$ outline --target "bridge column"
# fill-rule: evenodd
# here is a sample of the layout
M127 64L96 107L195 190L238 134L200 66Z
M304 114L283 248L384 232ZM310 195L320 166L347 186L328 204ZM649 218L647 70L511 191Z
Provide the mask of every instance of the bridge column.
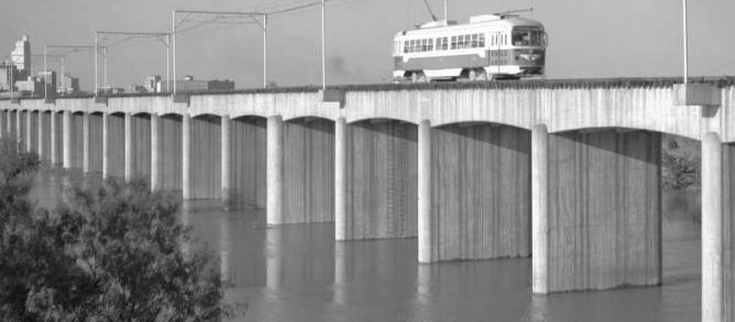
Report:
M58 150L57 152L58 145L57 126L58 128L57 121L58 116L55 111L51 111L49 123L50 123L49 129L50 131L50 154L49 159L52 167L58 164Z
M151 191L157 191L161 189L160 160L160 125L160 119L158 113L151 113L151 159L151 173L150 177L151 187L150 185Z
M25 139L25 144L26 152L30 152L29 153L33 151L32 132L33 129L32 124L32 114L31 110L27 110L26 113L26 118L25 122L26 122L25 134L26 138Z
M124 157L125 161L124 166L124 178L127 183L132 179L133 175L133 132L132 123L133 121L131 113L125 113L124 120L124 135L125 139L124 148Z
M23 140L22 114L23 114L21 110L17 110L16 112L15 123L15 127L16 139L18 143L25 143Z
M267 217L267 225L278 225L283 223L283 214L282 212L283 204L283 121L282 116L278 115L268 117L267 125Z
M45 131L44 122L44 112L40 110L38 111L37 128L37 151L39 158L42 162L44 159L44 135Z
M346 240L347 228L347 125L344 117L339 117L335 123L335 211L335 239L339 241Z
M110 146L109 139L109 113L102 113L102 173L103 179L109 178L109 173L110 161L109 150Z
M549 134L546 126L542 124L534 126L532 130L531 165L532 188L532 289L534 293L545 294L549 292L548 285L548 272L549 268L548 261L548 214L547 210L548 188L548 144Z
M431 184L431 160L431 125L429 120L423 120L419 123L417 144L418 150L418 170L417 174L418 182L418 259L419 263L428 263L432 261L432 228L431 221L432 217L431 210L431 193L432 189Z
M533 159L532 163L533 229L533 292L538 293L609 289L626 286L647 286L660 284L662 276L661 227L661 196L660 192L661 172L661 134L642 131L623 131L609 130L589 132L570 132L547 135L542 126L536 126L532 136Z
M701 228L702 250L702 322L718 322L725 321L724 315L725 295L723 287L725 283L723 261L723 233L730 227L724 227L723 196L723 161L728 161L728 155L723 153L722 143L718 134L710 132L705 135L702 145L702 163L701 167L702 185L702 224Z
M182 186L182 196L185 201L191 198L191 189L190 185L191 169L191 136L190 138L191 130L191 115L187 113L182 115Z
M63 112L63 129L62 127L63 135L63 168L69 170L72 168L72 154L73 150L72 145L72 112L68 110Z
M221 200L226 203L230 201L230 189L231 167L231 161L230 128L231 120L229 115L224 115L221 119Z
M83 125L82 123L83 129L83 173L88 174L90 171L90 160L91 156L90 149L90 139L91 141L90 132L90 113L84 113L83 116Z

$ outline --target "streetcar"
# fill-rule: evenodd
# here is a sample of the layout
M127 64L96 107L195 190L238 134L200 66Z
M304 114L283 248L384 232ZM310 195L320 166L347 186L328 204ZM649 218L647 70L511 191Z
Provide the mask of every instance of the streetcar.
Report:
M514 79L543 76L545 71L545 53L548 42L548 37L542 24L536 21L509 14L490 14L470 17L468 24L458 24L454 21L445 20L428 22L414 29L400 32L395 35L393 52L394 62L393 78L395 82L426 82L444 80L463 80L476 81L496 79Z

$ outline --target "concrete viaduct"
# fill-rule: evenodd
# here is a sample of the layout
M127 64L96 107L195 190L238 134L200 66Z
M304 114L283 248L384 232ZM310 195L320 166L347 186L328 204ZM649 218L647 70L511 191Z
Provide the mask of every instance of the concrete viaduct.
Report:
M735 88L731 78L709 81L717 103L709 106L677 106L673 79L613 79L493 83L352 86L319 92L314 88L269 90L183 96L136 96L8 100L0 101L0 134L19 139L29 151L37 152L45 162L89 173L100 172L106 177L146 177L153 189L179 191L184 199L221 199L267 208L267 224L334 222L337 241L418 237L418 259L422 263L532 256L534 293L545 293L659 285L662 281L661 133L667 133L702 140L702 321L735 321L733 234L735 202Z

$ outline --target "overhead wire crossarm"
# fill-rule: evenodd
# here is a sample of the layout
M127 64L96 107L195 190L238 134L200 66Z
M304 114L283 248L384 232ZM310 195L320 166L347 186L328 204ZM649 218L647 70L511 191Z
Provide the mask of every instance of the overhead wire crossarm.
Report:
M107 81L107 48L117 46L129 40L137 38L154 38L162 43L166 48L166 73L167 81L170 81L170 64L169 60L171 55L171 34L166 32L137 32L115 31L96 31L95 36L95 95L99 94L98 67L98 53L101 47L103 50L102 54L105 59L104 70L104 78L105 86L108 86ZM100 46L100 35L104 35L103 42L109 38L105 36L126 36L127 38L111 45L105 46Z
M172 57L173 79L172 88L175 95L177 91L176 80L176 35L191 30L198 28L207 23L226 24L256 24L263 30L263 87L267 87L267 49L268 27L268 14L259 12L240 12L218 11L196 10L172 10L172 27L171 31L172 39ZM201 24L187 29L179 29L179 26L188 21L192 22L195 21ZM215 16L210 19L191 19L196 15ZM232 18L231 20L244 17L249 19L246 21L225 21L225 19ZM177 14L187 14L183 19L177 21ZM257 17L261 18L262 22L256 18Z

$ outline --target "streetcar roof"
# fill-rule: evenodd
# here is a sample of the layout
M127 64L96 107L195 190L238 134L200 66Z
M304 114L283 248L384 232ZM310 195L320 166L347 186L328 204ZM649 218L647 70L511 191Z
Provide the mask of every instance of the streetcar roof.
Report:
M467 30L486 29L502 29L506 30L520 26L539 27L543 30L543 25L539 22L534 20L512 16L510 17L502 17L494 15L485 15L481 16L476 16L471 18L469 23L463 24L454 24L451 22L428 23L423 26L416 29L406 30L396 34L395 38L425 35L432 35L463 31Z

